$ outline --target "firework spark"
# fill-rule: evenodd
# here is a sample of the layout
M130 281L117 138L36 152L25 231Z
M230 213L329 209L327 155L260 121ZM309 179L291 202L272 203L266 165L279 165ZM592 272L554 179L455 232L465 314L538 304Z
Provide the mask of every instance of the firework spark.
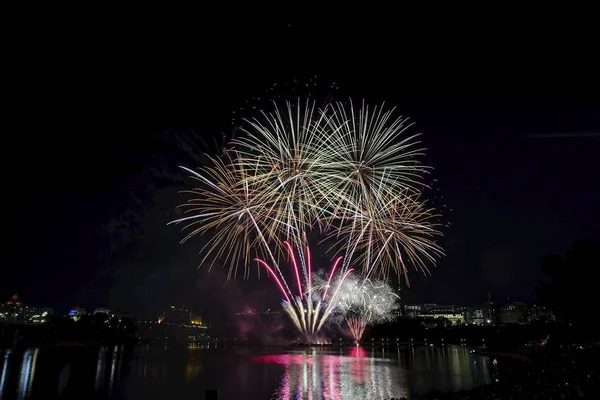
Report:
M201 168L198 172L182 167L196 181L201 184L197 187L183 192L193 195L190 200L180 206L187 215L168 224L185 223L184 229L190 232L183 238L182 243L195 236L207 233L214 233L200 251L204 255L201 262L210 261L211 267L218 258L230 266L228 278L237 276L237 267L241 264L245 265L244 278L248 277L252 250L274 261L281 249L272 245L277 242L274 238L278 232L270 230L274 225L270 224L271 218L268 214L268 206L262 198L257 197L257 188L246 177L254 174L241 165L232 166L230 152L222 157L210 157L211 165Z
M435 211L426 207L420 190L426 187L423 178L431 168L422 164L419 160L426 150L419 145L418 134L409 133L412 125L407 118L394 116L394 109L385 110L383 106L371 108L363 102L360 108L351 101L345 103L338 103L330 107L331 118L327 119L329 134L327 143L328 151L324 152L323 167L330 193L328 197L335 212L329 214L336 229L332 229L329 236L338 239L335 249L344 253L346 262L341 269L349 268L349 262L357 262L363 265L363 272L367 277L381 275L385 277L393 270L400 276L404 274L407 285L407 263L427 273L427 265L444 253L434 238L439 234Z
M359 342L363 335L367 325L366 321L360 317L354 316L346 317L346 322L350 331L351 337L356 341L354 342Z
M394 117L394 109L386 110L383 106L371 108L364 103L359 108L351 100L346 103L337 103L317 110L314 102L292 104L287 102L285 108L279 108L276 103L272 113L262 113L262 118L247 121L246 136L232 141L234 151L238 152L237 161L239 167L253 170L255 174L244 177L260 190L259 197L269 204L268 214L272 216L270 231L284 231L285 238L295 243L303 243L307 240L298 233L312 230L315 225L329 228L327 240L335 237L337 255L345 255L344 272L355 262L360 262L366 276L388 276L391 270L404 277L408 285L407 265L412 265L428 274L428 264L433 264L443 253L435 238L439 233L435 210L427 208L420 190L426 186L422 178L431 168L420 164L419 157L425 152L417 139L419 135L409 133L412 124L406 118Z
M276 283L283 296L282 307L299 331L309 337L319 332L335 308L340 289L352 271L352 269L347 270L336 279L333 289L328 295L328 290L331 285L331 281L341 260L341 256L337 258L330 268L329 279L326 285L313 285L313 273L311 266L310 248L306 247L306 252L303 258L308 264L308 272L303 282L300 277L298 263L292 247L286 240L284 243L288 250L298 288L297 295L294 296L284 278L280 279L268 263L258 257L256 261L267 270Z
M407 265L411 265L425 273L429 273L428 264L434 264L437 257L442 255L443 251L436 240L440 234L437 214L419 194L410 192L390 193L387 188L373 188L375 206L372 207L365 203L353 204L348 202L341 212L346 215L346 221L342 221L336 230L332 230L328 236L336 241L332 248L342 252L349 258L363 266L362 273L365 278L380 276L388 276L391 270L396 270L398 277L403 276L405 283L409 285Z
M407 134L410 124L403 118L393 118L393 110L385 111L383 107L370 108L364 104L358 109L352 102L317 108L312 101L299 102L280 108L275 104L274 111L248 121L244 130L245 136L233 140L223 156L211 159L213 164L196 172L184 167L201 186L188 191L194 197L184 205L188 215L171 223L185 222L189 232L183 241L197 235L213 233L202 249L205 262L209 257L220 258L229 266L229 277L235 277L240 264L245 265L244 278L249 276L248 268L253 259L275 279L284 296L283 305L299 330L306 333L318 331L331 311L329 302L336 297L341 285L330 285L349 275L352 263L359 262L363 267L362 273L367 277L390 274L391 269L406 276L408 262L427 273L427 263L433 263L442 252L436 241L437 225L431 221L435 213L427 207L421 196L422 177L429 169L417 160L422 153L415 135ZM327 284L316 290L306 232L314 231L317 226L322 234L326 232L325 240L335 239L337 252L344 255L343 262L337 262L331 268ZM297 286L298 295L293 295L280 267L279 258L287 253L293 268L293 285Z
M237 164L242 168L251 167L256 173L244 178L259 188L259 196L267 200L270 206L269 213L274 215L273 224L284 223L286 227L286 239L301 243L297 233L311 231L313 223L319 223L328 211L322 206L328 194L323 185L322 159L328 147L323 145L323 137L327 136L325 129L328 119L325 110L318 110L314 102L310 101L303 103L299 101L294 105L288 102L285 108L281 108L274 103L274 112L261 114L262 118L246 120L248 126L241 129L247 135L233 140L231 144L237 154Z
M411 134L410 129L413 124L401 116L394 117L394 109L385 110L383 105L370 108L364 101L359 108L351 100L346 103L339 102L331 107L331 118L327 119L329 131L327 146L330 151L326 152L324 162L332 192L343 193L345 198L354 199L353 204L373 199L373 187L379 191L384 187L392 192L407 190L417 191L425 186L422 179L430 168L421 164L419 160L425 150L417 139L420 134Z
M395 317L395 312L399 306L398 302L399 298L389 284L384 281L376 281L366 280L352 275L339 284L340 289L336 302L336 311L337 317L345 320L349 328L352 338L356 341L360 340L367 325L379 324L393 320Z

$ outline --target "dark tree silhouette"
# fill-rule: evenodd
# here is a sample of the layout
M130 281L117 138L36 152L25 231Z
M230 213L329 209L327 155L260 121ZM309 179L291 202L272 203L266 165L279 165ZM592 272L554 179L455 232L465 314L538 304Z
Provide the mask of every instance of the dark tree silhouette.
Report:
M570 323L573 327L597 334L599 331L596 316L600 297L599 288L596 277L600 266L600 241L589 239L573 244L564 256L554 255L542 259L542 268L548 280L539 285L538 294L540 301L554 312L558 319Z

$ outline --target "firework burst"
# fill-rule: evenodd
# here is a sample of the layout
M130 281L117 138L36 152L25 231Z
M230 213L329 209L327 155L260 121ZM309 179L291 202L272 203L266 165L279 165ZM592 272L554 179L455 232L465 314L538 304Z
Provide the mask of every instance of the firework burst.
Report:
M246 121L248 126L242 129L247 135L231 142L237 156L236 161L240 168L251 168L256 172L252 175L244 178L259 188L258 196L267 200L270 206L269 213L274 216L273 224L284 223L286 227L286 238L298 242L297 233L311 230L314 223L320 222L327 211L323 204L328 197L323 184L322 160L328 149L321 141L326 134L325 129L327 118L324 110L318 110L314 102L308 101L304 103L299 102L293 106L289 101L283 109L274 104L274 111L270 113L261 113L262 117Z
M427 265L444 253L434 238L439 234L435 210L427 208L420 190L426 187L422 178L431 169L419 161L425 150L420 145L417 134L411 134L410 129L413 124L401 116L395 117L393 109L386 111L383 106L371 108L364 103L359 107L350 101L346 103L338 103L331 107L331 118L327 119L329 131L328 147L322 168L328 178L329 198L335 212L330 214L330 224L337 228L330 230L329 239L335 237L336 245L332 248L346 255L344 269L349 268L349 262L359 262L363 267L363 272L367 277L379 275L388 276L392 269L400 276L404 274L407 285L407 263L427 273Z
M428 207L427 201L423 200L421 194L408 191L396 193L389 192L386 187L373 188L373 206L364 202L352 205L349 200L344 207L340 207L345 218L335 230L330 231L329 237L336 241L332 248L342 252L363 266L362 273L366 279L376 276L388 276L391 270L396 270L398 277L403 276L407 285L409 285L407 265L412 265L426 274L429 274L428 264L435 263L436 258L442 255L443 251L435 239L440 235L438 217L433 208Z
M284 296L283 306L298 329L303 333L312 334L317 332L331 313L333 302L341 284L351 271L351 264L357 262L363 265L362 274L367 277L386 276L392 270L406 276L408 262L426 272L428 262L433 262L442 252L435 240L437 225L432 222L434 213L421 198L422 178L429 168L420 164L417 157L422 153L415 136L406 133L410 125L405 118L393 118L393 110L385 111L383 107L355 107L352 102L318 108L312 101L299 102L281 108L276 105L271 113L262 113L261 117L246 121L245 135L232 141L222 157L212 159L211 165L196 172L185 168L200 185L188 192L194 197L183 206L187 215L171 223L184 223L189 231L183 241L197 235L212 234L202 249L203 261L221 259L229 266L229 277L236 277L238 265L244 265L244 277L249 277L248 267L253 259L273 277ZM313 281L313 274L306 233L316 229L325 235L325 239L334 241L338 257L327 284L317 289ZM289 285L280 267L280 259L286 253L293 265L294 283ZM298 286L298 295L293 296L289 286ZM333 278L339 285L330 285Z
M297 329L308 338L318 333L332 313L335 308L336 301L340 290L345 281L351 273L352 268L340 274L338 268L342 258L338 257L330 267L326 284L318 285L315 281L317 276L312 269L312 261L309 247L305 248L304 257L298 258L289 242L285 241L284 244L288 251L298 295L293 294L288 284L282 274L277 274L274 268L259 257L255 260L268 271L283 295L282 307L294 324ZM306 260L307 265L299 266L298 259ZM301 268L306 269L306 273L302 279L300 272ZM278 275L282 276L281 280Z
M209 259L211 267L218 258L229 267L229 278L237 276L237 267L241 264L245 266L244 277L248 277L251 254L251 250L274 261L279 250L273 243L277 243L273 238L278 233L269 229L275 225L269 223L268 207L262 198L256 197L257 189L246 177L254 172L240 164L234 165L229 157L231 152L221 157L210 157L210 166L201 168L198 172L182 167L196 182L201 183L198 187L184 191L193 197L180 206L184 211L185 216L169 223L174 224L185 223L184 229L190 232L182 239L182 243L195 236L211 232L211 236L201 250L203 263Z
M409 191L417 192L424 187L423 176L430 168L421 164L418 158L425 153L418 140L419 134L411 134L410 129L413 124L406 118L394 115L394 108L386 111L383 105L371 108L363 102L361 107L357 107L350 99L347 103L339 102L332 106L329 113L331 117L326 120L328 129L331 134L327 136L328 151L324 153L325 157L323 163L331 192L343 206L348 199L354 204L361 203L368 207L376 206L374 192L380 193L384 189L392 193Z
M338 318L342 318L346 321L352 337L355 341L359 341L363 334L367 325L379 324L393 320L395 317L395 312L399 306L398 302L399 298L389 284L384 281L374 281L362 279L358 277L351 276L339 283L339 293L336 300L336 311Z

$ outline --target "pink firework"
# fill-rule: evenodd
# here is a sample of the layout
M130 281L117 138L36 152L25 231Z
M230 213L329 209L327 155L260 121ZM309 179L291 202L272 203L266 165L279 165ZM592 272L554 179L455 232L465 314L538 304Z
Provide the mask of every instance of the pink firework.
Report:
M267 270L276 283L283 296L282 304L283 308L299 331L305 335L311 336L319 332L336 307L336 301L341 286L353 270L349 269L340 273L333 286L332 282L342 258L336 258L329 269L328 279L324 285L314 285L311 255L309 247L297 247L305 251L297 257L289 241L283 241L291 261L292 272L298 288L297 296L291 292L283 274L278 277L273 268L264 260L257 257L256 261ZM304 280L302 280L300 270L304 273ZM332 285L333 290L328 291Z

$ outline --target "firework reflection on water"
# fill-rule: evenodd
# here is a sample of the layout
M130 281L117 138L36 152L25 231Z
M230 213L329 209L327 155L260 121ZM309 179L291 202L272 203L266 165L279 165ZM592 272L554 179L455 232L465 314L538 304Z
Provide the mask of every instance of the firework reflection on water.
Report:
M406 379L402 371L397 371L398 366L388 360L369 356L367 351L361 347L352 347L341 351L340 355L323 352L316 349L310 349L292 354L270 355L254 357L254 362L261 364L277 364L282 365L284 369L280 384L272 399L282 400L301 399L376 399L408 396Z

